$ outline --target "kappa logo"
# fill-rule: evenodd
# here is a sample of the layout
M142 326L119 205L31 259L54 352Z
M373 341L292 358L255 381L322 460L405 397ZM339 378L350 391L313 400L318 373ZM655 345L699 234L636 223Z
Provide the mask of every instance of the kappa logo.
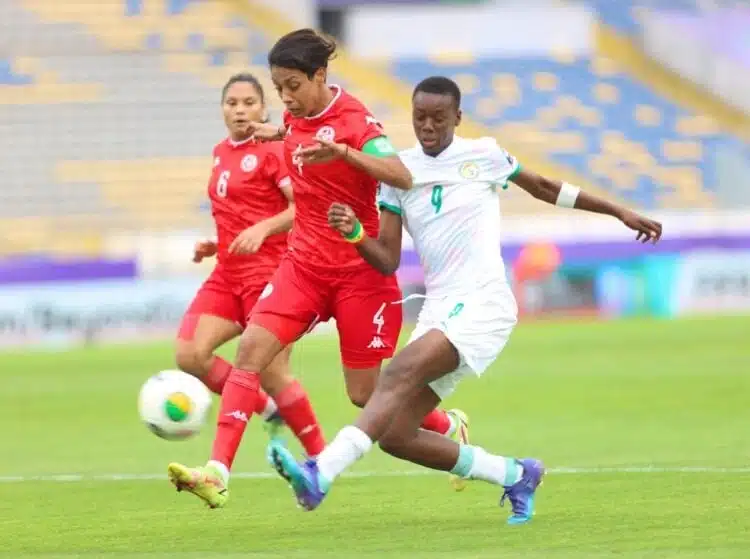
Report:
M333 127L329 126L322 126L316 133L315 137L320 140L331 142L335 139L335 131Z
M228 417L231 417L239 421L243 422L248 423L249 421L248 415L244 412L240 410L233 410L233 411L226 414L224 414Z
M383 341L379 336L375 336L370 342L367 347L369 349L382 349L386 347L386 345Z
M248 154L243 157L240 164L241 168L244 172L251 172L256 168L258 164L258 160L257 156L252 154Z
M218 167L220 164L220 157L218 156L217 155L214 159L213 168Z

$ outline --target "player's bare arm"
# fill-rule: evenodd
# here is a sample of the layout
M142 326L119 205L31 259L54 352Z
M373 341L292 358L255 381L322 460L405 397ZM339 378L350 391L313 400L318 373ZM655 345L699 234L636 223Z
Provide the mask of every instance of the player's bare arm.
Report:
M644 243L650 240L655 243L662 237L662 224L621 206L583 191L577 187L561 181L551 180L531 171L523 169L511 181L536 198L547 203L615 217L629 228L637 232L636 239Z
M295 213L295 208L292 187L290 186L279 187L289 202L288 207L283 211L271 217L261 221L243 231L233 240L228 249L230 253L239 254L252 254L258 251L266 239L271 236L288 231L291 229Z
M372 177L380 182L385 183L402 190L409 190L412 186L412 175L397 155L383 155L374 151L368 153L368 143L362 151L354 148L344 143L339 143L318 139L315 145L302 149L299 155L306 164L322 163L336 159L342 159L351 165L362 170ZM380 138L376 138L370 142L376 143ZM382 137L386 142L386 138Z
M348 241L353 243L364 260L384 275L392 275L398 268L400 263L402 235L402 216L384 209L381 214L379 234L377 239L367 235L357 217L349 206L335 203L330 206L328 213L328 223L335 229Z
M252 138L257 141L277 141L283 139L286 133L286 128L283 124L278 126L271 123L255 122L250 122L247 127L246 133Z

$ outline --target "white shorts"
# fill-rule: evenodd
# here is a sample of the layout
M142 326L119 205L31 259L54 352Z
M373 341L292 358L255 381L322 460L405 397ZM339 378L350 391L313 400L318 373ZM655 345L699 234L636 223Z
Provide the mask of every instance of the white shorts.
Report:
M460 360L458 369L431 383L430 387L442 400L452 394L461 380L470 375L480 376L494 361L504 348L517 321L517 305L510 286L504 285L490 291L484 290L475 294L460 296L451 296L437 299L427 298L419 315L417 323L408 343L412 342L433 329L442 331L458 352Z

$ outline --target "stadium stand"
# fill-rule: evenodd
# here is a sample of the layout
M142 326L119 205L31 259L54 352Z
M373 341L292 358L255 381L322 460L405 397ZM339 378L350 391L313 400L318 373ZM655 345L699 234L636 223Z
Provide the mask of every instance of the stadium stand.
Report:
M9 0L0 6L0 42L9 54L0 60L0 114L4 128L0 160L5 176L0 213L0 233L9 240L2 252L34 250L94 253L103 250L105 235L119 231L195 230L206 227L204 192L211 146L224 135L218 108L218 89L232 72L249 69L263 79L274 116L281 108L268 79L265 58L270 41L289 28L282 15L262 8L251 14L233 8L233 2L194 0ZM408 111L408 93L412 84L428 74L443 73L456 77L466 92L467 134L489 132L536 164L581 184L599 186L619 198L644 207L709 207L714 205L715 147L735 140L710 119L683 109L631 78L607 57L573 60L552 56L542 60L395 60L375 74L343 56L336 62L334 79L363 99L385 124L399 148L413 144ZM511 212L540 212L545 208L517 192L509 193L505 208ZM627 24L628 9L601 16ZM620 3L601 0L604 7Z
M711 120L686 112L623 74L610 60L601 58L567 61L549 59L484 59L461 65L423 60L393 62L394 72L407 81L415 81L421 76L444 72L461 83L466 96L465 111L493 128L499 138L509 137L592 179L623 199L642 207L707 207L713 204L711 192L715 179L713 152L715 145L728 140Z

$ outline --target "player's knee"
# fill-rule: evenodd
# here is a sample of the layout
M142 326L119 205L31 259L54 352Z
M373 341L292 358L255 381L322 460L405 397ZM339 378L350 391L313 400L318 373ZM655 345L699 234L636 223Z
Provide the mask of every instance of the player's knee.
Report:
M350 400L353 405L359 408L364 408L372 393L372 388L367 386L357 385L347 386L347 393Z
M235 362L237 368L250 371L261 372L265 371L281 351L283 347L277 338L270 332L261 327L250 325L243 333L239 342Z
M394 457L398 458L402 458L406 457L406 451L415 434L412 432L407 432L402 429L391 427L379 441L379 445L381 450Z
M179 344L176 351L175 357L178 368L183 371L198 377L203 377L207 372L207 365L211 357L210 353L206 355L198 348L193 344Z

